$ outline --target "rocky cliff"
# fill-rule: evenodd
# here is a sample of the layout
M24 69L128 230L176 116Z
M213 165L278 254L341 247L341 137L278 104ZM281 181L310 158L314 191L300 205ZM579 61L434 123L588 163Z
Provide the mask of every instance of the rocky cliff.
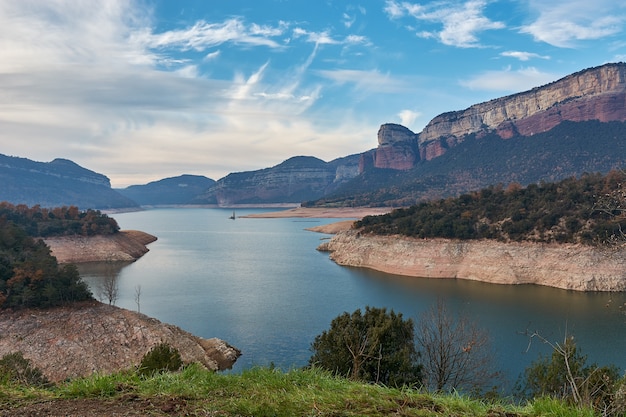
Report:
M378 148L371 154L364 154L362 166L372 165L379 168L389 168L403 170L413 167L410 161L429 160L441 156L447 150L463 141L465 136L472 134L480 135L495 132L504 140L516 136L529 136L548 131L565 121L579 121L597 120L601 122L626 121L626 63L616 63L588 69L573 74L547 85L524 92L500 98L474 105L464 110L445 113L433 118L420 133L416 134L405 128L390 124L381 126L378 135Z
M46 310L3 311L0 315L0 357L8 353L20 352L38 368L53 382L99 373L105 374L132 368L138 365L145 354L153 347L163 342L167 343L179 350L184 363L198 362L211 370L230 369L241 354L239 350L218 339L205 339L197 337L175 326L164 323L139 313L95 302L68 307L63 307Z
M430 278L457 278L501 284L534 284L579 291L626 291L626 248L606 250L580 245L521 243L502 243L494 241L464 241L440 239L416 239L397 236L384 236L364 235L352 230L336 234L331 240L320 245L319 250L329 251L331 259L341 265L368 268L392 274Z

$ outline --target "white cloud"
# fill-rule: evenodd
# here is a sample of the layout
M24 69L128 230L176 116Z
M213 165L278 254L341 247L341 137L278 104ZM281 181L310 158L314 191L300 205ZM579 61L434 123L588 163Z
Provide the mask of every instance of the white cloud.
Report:
M488 0L470 0L460 3L445 1L434 2L425 5L388 0L384 10L390 18L397 19L407 16L414 18L419 22L424 22L438 25L440 28L436 30L417 30L417 35L423 38L436 38L443 44L462 48L481 47L478 35L482 32L488 30L505 29L504 23L491 20L484 15L484 10L488 3Z
M398 115L400 119L400 124L401 124L406 127L411 129L413 125L413 124L421 115L421 113L416 111L406 109L401 111Z
M302 63L281 69L281 76L268 77L272 67L269 60L252 71L244 69L230 80L204 78L197 64L215 60L221 52L213 48L240 45L250 48L259 46L281 52L285 49L281 38L289 25L283 22L273 26L251 24L237 18L218 23L199 21L183 29L155 33L151 15L144 5L125 0L95 2L74 0L40 1L21 0L14 2L0 2L0 38L2 42L2 58L0 62L0 152L40 160L64 157L109 176L116 187L187 173L203 174L217 179L235 170L258 169L277 164L295 154L310 155L330 159L368 148L378 126L370 120L357 120L350 116L349 109L336 111L317 120L307 112L322 96L322 84L302 83L320 44L364 44L366 39L355 35L335 42L330 33L305 32L303 40L317 42L312 52ZM210 51L195 62L180 58L180 51Z
M623 32L626 19L626 10L621 2L612 0L554 0L550 1L530 0L530 7L538 16L532 23L525 25L520 29L521 33L530 34L537 41L544 42L559 47L574 47L578 41L594 40L616 35Z
M525 91L548 83L554 81L559 77L554 74L541 72L533 67L522 68L514 71L509 67L498 71L487 71L479 74L469 79L459 81L461 85L472 90L479 90L505 92L515 93Z
M543 56L535 53L518 51L506 51L499 54L504 57L509 57L518 59L521 61L528 61L535 58L540 59L548 60L551 58L548 56Z
M216 59L220 56L221 52L222 51L216 50L218 51L211 52L207 54L204 58L205 61L208 61Z

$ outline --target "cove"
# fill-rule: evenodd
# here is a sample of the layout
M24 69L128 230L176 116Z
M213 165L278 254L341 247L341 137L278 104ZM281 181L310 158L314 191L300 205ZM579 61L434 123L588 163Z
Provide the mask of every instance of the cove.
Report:
M329 328L331 320L340 314L369 306L386 307L416 320L439 299L443 299L451 311L465 315L490 332L497 365L504 373L508 384L512 385L525 368L541 354L549 354L549 348L535 340L531 345L525 331L538 331L552 342L562 341L565 333L574 335L579 347L589 360L600 365L614 364L622 370L626 369L626 293L580 293L533 285L510 286L458 280L412 278L338 266L315 248L329 236L303 230L308 227L330 223L342 219L229 219L233 209L167 208L112 215L123 229L141 230L159 238L148 246L150 251L136 262L122 265L102 263L79 266L81 274L97 297L99 282L107 276L116 278L119 293L116 305L141 312L205 338L219 337L243 351L232 372L258 365L274 365L284 369L304 366L311 355L309 348L316 335ZM236 216L258 212L264 209L238 209ZM139 303L135 300L140 287Z

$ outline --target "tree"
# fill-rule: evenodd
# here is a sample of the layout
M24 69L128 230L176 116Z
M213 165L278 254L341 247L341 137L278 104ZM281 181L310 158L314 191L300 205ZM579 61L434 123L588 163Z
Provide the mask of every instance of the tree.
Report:
M336 374L354 379L397 386L421 382L421 372L417 363L418 355L415 349L413 320L403 320L402 314L396 314L393 310L389 312L384 308L375 308L367 306L364 315L359 308L351 314L346 312L334 319L331 323L330 329L317 336L311 347L313 354L309 361L309 365L324 368Z
M445 303L439 299L436 304L421 316L417 329L417 343L420 350L425 381L425 385L434 390L439 391L463 390L478 391L485 388L497 378L498 374L494 369L489 334L485 331L480 329L464 316L457 318L452 317L448 312Z

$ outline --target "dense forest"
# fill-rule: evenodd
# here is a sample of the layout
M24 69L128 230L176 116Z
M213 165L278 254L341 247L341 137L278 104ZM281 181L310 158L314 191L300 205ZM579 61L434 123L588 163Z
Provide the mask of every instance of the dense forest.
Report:
M75 207L66 207L47 209L38 206L30 207L23 205L14 206L8 203L0 203L0 309L36 307L43 308L61 305L72 302L91 299L92 296L86 285L80 278L78 271L74 265L60 266L50 252L49 248L39 237L74 234L87 235L116 233L119 229L115 220L96 211L81 212Z
M37 205L31 207L22 204L16 205L6 202L0 202L0 219L5 219L22 228L29 236L44 237L70 235L81 235L85 236L113 234L119 232L119 227L115 219L111 218L97 210L80 210L75 206L50 208L43 208Z
M501 185L492 186L454 198L448 198L419 204L380 216L367 216L354 225L364 233L395 234L424 238L493 239L506 242L515 241L603 244L619 240L623 235L620 225L626 206L626 201L622 185L626 179L626 174L621 171L611 171L608 175L586 174L578 178L569 178L556 183L531 184L524 188L519 183L512 183L505 187Z

